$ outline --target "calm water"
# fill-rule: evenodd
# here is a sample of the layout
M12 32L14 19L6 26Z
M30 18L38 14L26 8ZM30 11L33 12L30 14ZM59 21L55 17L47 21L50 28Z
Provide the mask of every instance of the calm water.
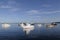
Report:
M16 24L11 24L11 26L10 27L6 29L2 28L2 25L0 23L0 40L16 40L25 39L23 40L28 39L53 39L51 38L56 39L60 39L60 24L59 24L56 26L52 28L47 28L46 25L41 25L43 26L39 27L37 25L33 25L35 26L34 29L35 30L32 30L27 36L26 34L23 30L22 27L21 27Z

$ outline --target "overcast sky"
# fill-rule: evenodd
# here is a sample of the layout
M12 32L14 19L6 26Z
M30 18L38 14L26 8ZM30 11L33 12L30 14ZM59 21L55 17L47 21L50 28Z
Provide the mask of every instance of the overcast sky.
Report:
M0 22L47 22L60 21L60 0L0 0Z

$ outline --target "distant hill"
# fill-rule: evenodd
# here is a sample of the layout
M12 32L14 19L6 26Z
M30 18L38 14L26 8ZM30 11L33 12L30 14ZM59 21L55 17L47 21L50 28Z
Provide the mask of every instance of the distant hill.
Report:
M60 22L51 22L54 23L60 23Z

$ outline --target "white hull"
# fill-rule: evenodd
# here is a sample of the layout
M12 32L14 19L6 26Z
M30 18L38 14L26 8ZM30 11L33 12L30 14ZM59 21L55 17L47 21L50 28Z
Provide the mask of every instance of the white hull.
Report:
M26 34L29 34L31 30L34 30L34 25L32 25L28 23L27 22L25 26L23 22L22 24L20 24L23 29L24 32L25 30Z
M2 28L5 28L6 29L10 27L10 24L2 24Z

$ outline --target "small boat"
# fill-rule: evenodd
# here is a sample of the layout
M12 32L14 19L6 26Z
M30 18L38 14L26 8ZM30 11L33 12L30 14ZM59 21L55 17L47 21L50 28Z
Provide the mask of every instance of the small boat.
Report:
M29 34L31 30L34 30L34 25L32 25L28 23L22 23L19 25L23 28L23 32L24 30L26 34Z
M31 28L35 26L28 23L22 23L19 25L23 28Z
M39 27L43 26L41 25L43 24L38 24Z
M55 23L50 23L53 25L58 25Z
M57 25L49 24L45 26L51 28L52 28L56 26Z
M5 29L10 27L10 24L5 24L7 23L3 24L2 23L2 28L6 28Z

